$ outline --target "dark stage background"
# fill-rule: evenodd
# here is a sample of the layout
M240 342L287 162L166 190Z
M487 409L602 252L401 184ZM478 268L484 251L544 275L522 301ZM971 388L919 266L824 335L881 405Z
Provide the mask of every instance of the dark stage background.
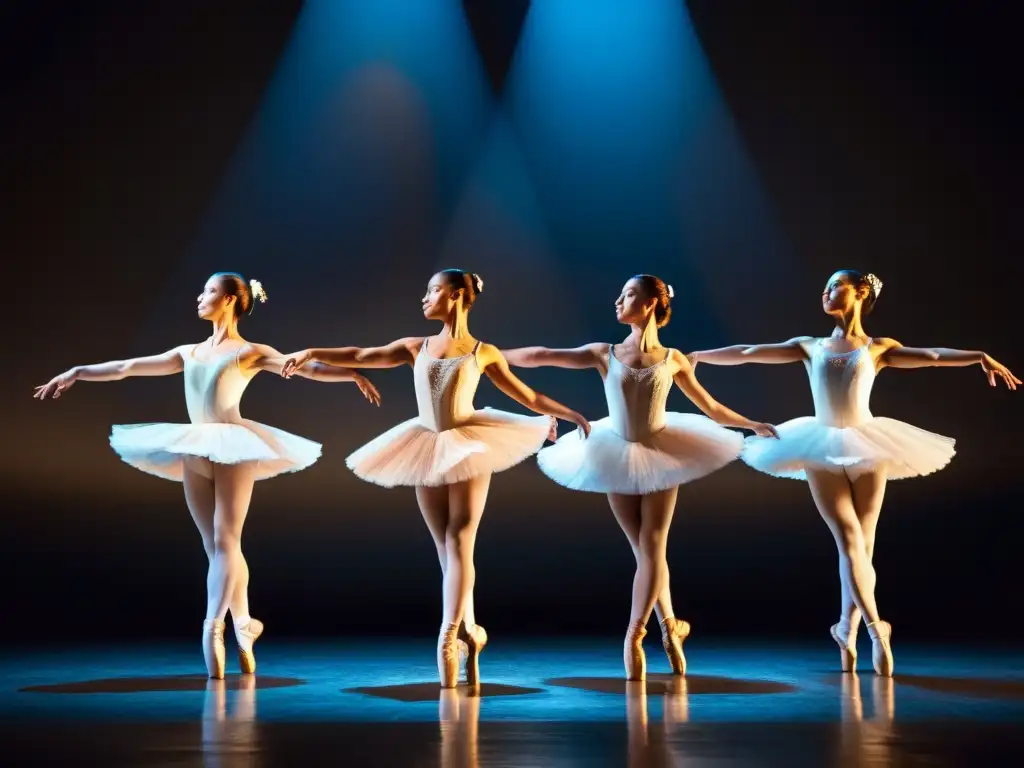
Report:
M1009 14L992 3L580 2L526 2L122 2L9 3L0 12L4 87L2 141L5 359L0 532L4 641L196 634L204 604L205 559L178 485L133 471L108 450L110 424L186 419L179 377L77 386L60 402L34 403L31 387L74 364L152 353L206 336L194 313L194 297L211 271L235 269L263 280L270 297L242 326L247 337L289 350L311 345L371 344L433 331L418 312L420 291L435 268L456 264L482 273L487 291L472 315L476 335L496 343L565 345L620 338L611 304L630 273L655 271L676 287L675 318L662 339L682 350L830 332L818 295L832 270L850 267L877 272L886 287L867 330L913 344L985 349L1017 371L1024 370L1015 309L1021 284L1015 46ZM259 376L246 394L245 415L325 443L325 457L309 471L258 484L246 530L253 608L275 634L432 633L438 622L440 573L410 490L386 491L360 482L343 466L346 453L415 411L410 370L372 372L385 400L377 412L353 388ZM872 409L958 439L958 457L937 476L890 484L876 553L882 611L903 637L997 641L1018 638L1022 396L990 388L978 368L883 373ZM669 546L676 606L701 635L825 635L839 609L834 547L803 483L770 479L737 464L683 489ZM615 632L626 624L633 561L603 498L558 489L529 462L495 478L478 545L478 617L496 637L513 632ZM722 401L756 418L779 421L811 412L805 372L795 366L697 369L702 382ZM524 380L598 418L605 412L597 374L526 370ZM514 408L485 383L477 403ZM677 392L671 407L693 410Z

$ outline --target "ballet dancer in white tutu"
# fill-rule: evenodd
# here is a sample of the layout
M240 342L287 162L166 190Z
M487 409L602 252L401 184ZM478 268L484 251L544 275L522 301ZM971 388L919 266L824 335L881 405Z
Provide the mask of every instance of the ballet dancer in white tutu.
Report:
M309 349L291 356L284 366L284 376L303 371L310 361L362 368L412 366L419 415L396 426L348 456L347 464L360 478L385 487L415 486L418 505L436 546L443 576L443 616L436 658L442 688L456 687L461 655L466 654L466 680L471 686L479 683L479 655L487 640L486 631L476 622L473 598L475 577L474 546L492 474L511 467L537 452L554 432L554 418L573 422L589 434L589 424L580 414L531 389L513 375L498 348L475 339L469 332L468 315L484 286L478 275L453 268L434 274L421 301L424 317L444 323L438 336L402 338L382 347L362 348ZM524 416L487 408L476 410L472 401L483 373L507 396L543 417Z
M255 298L265 302L266 295L258 281L247 282L237 273L214 273L198 298L197 316L212 323L212 336L200 343L180 346L158 355L71 368L35 390L36 399L60 398L76 381L95 382L117 381L126 377L183 374L189 424L146 424L113 426L109 443L125 462L145 472L183 483L186 500L209 559L207 611L203 629L203 650L209 677L221 679L225 671L224 619L230 609L241 669L247 674L255 671L253 644L263 631L263 624L250 616L248 598L249 570L241 549L241 537L255 481L312 466L322 453L320 444L241 417L239 403L250 380L261 370L280 373L284 360L280 353L268 346L247 341L239 334L238 320L252 310ZM369 380L350 370L317 365L303 368L302 376L320 381L353 381L371 403L379 404L379 395Z
M691 365L680 351L662 346L657 331L669 322L673 289L656 276L643 274L630 278L615 303L616 319L632 329L622 344L594 343L571 349L531 347L503 351L510 365L522 367L551 366L578 369L596 369L602 377L610 416L593 422L591 436L585 443L570 433L538 453L539 468L553 480L569 489L607 494L611 509L631 545L637 564L634 578L630 621L624 644L624 661L627 680L645 680L646 658L641 644L653 609L658 612L663 644L674 674L685 675L686 663L681 645L690 632L690 624L675 617L670 594L666 544L680 485L712 473L738 458L744 442L741 434L724 427L748 428L760 435L774 436L772 425L752 421L719 404L695 379ZM706 416L666 412L666 400L674 382Z
M936 348L909 348L892 339L867 336L861 320L873 309L883 284L876 276L843 269L829 278L822 295L822 310L835 320L836 328L828 338L798 337L776 344L734 346L690 353L691 362L721 365L803 362L809 375L815 415L792 420L778 426L779 440L748 438L742 457L751 467L774 476L808 481L817 509L831 530L838 548L842 603L839 622L830 629L833 638L840 648L842 671L855 671L857 629L863 617L872 641L873 666L878 675L892 676L894 668L890 624L880 618L875 597L876 576L872 563L876 529L887 480L927 475L943 468L954 456L954 440L892 419L872 416L868 402L877 372L886 367L905 368L981 365L991 386L1000 378L1011 390L1021 383L1008 369L983 352Z

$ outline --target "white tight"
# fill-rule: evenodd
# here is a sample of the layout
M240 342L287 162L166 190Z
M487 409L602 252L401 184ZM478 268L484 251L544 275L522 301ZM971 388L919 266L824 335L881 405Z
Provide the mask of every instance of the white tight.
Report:
M819 512L831 531L838 549L841 590L841 618L849 622L851 632L855 632L862 617L869 623L880 620L875 599L876 574L872 563L876 529L884 496L886 481L884 471L864 474L851 481L845 474L817 470L807 472L811 492Z
M209 562L207 585L207 606L206 619L224 620L229 609L235 619L247 619L249 615L248 592L249 570L241 549L241 537L251 498L254 482L254 465L247 463L234 465L212 464L212 479L187 466L184 475L184 486L187 504L201 536Z
M417 501L436 548L443 578L443 612L442 625L459 624L464 621L469 628L476 624L473 595L475 580L474 549L479 526L485 506L491 475L487 474L466 481L445 486L416 488Z
M670 576L666 556L668 532L672 521L679 488L674 488L641 496L632 495L608 494L609 503L617 521L625 534L633 551L637 566L634 578L630 623L642 622L645 626L652 612L656 607L659 619L674 617L670 593Z

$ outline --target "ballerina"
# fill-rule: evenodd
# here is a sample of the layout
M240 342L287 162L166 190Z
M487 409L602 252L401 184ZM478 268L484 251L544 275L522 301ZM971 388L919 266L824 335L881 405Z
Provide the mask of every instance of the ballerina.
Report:
M891 625L880 618L875 598L876 574L872 564L876 530L887 480L927 475L943 468L953 458L955 441L896 420L871 416L869 397L877 374L884 367L905 368L981 365L992 387L999 378L1012 390L1021 382L1005 367L981 351L905 347L893 339L867 336L861 321L873 309L883 285L876 276L843 269L830 277L821 298L824 312L835 319L836 328L829 338L798 337L776 344L734 346L690 353L691 362L719 365L804 362L809 377L816 416L794 419L778 426L780 440L771 442L749 437L742 458L755 469L779 477L807 480L819 513L830 528L838 548L841 589L840 621L831 627L831 635L839 647L842 671L856 671L856 633L863 617L872 641L873 667L879 676L893 676L894 662L891 646Z
M589 423L578 413L528 387L513 374L497 348L471 337L467 318L484 285L477 274L449 268L432 276L421 304L425 318L444 323L438 336L402 338L380 347L364 348L307 349L287 359L283 376L302 371L310 361L362 368L412 366L419 414L384 433L347 457L347 465L362 479L385 487L414 486L420 511L435 543L443 577L443 617L436 656L441 686L449 689L457 684L460 651L466 654L466 679L471 686L479 683L479 655L488 639L484 628L476 623L473 589L475 580L474 546L492 474L507 469L536 453L554 432L556 418L572 422L589 434ZM472 401L482 374L486 375L502 392L525 407L550 418L524 416L487 408L476 411Z
M280 353L268 346L246 341L237 330L240 317L252 311L255 297L266 302L266 294L257 280L249 284L237 273L224 272L211 275L198 299L197 316L212 323L212 335L203 342L179 346L158 355L71 368L35 390L36 399L58 398L78 381L99 382L114 381L133 376L161 376L183 373L190 424L115 425L109 443L123 461L145 472L183 483L187 505L201 535L209 561L206 617L203 628L203 651L209 677L222 680L225 671L224 620L230 609L242 672L255 672L254 642L263 632L263 623L250 616L248 596L249 569L241 549L242 532L255 481L312 466L322 453L320 444L241 417L238 404L249 381L261 370L279 373L284 362ZM379 405L379 393L367 379L353 371L318 365L305 368L300 375L322 382L355 382L368 400Z
M750 429L760 435L774 436L773 426L747 419L717 402L698 382L686 357L679 351L661 346L657 330L669 323L673 290L657 277L641 273L627 281L614 305L618 322L632 327L629 336L620 344L594 343L571 349L531 347L503 351L511 366L597 369L602 378L610 416L594 422L591 437L583 444L570 433L540 452L537 460L542 471L557 483L573 490L606 493L613 514L628 539L636 560L630 621L624 644L624 661L627 680L645 680L647 661L641 644L653 609L657 611L662 633L662 642L674 674L685 675L686 661L681 645L690 632L690 624L675 617L670 594L666 546L679 486L713 472L738 458L743 444L742 435L719 425ZM673 383L707 416L666 412L666 400Z

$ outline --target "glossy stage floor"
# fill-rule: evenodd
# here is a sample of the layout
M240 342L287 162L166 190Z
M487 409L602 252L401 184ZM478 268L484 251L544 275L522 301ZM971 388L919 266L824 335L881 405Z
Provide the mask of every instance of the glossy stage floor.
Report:
M623 682L616 640L493 640L481 660L485 682L478 690L440 691L435 681L431 640L388 640L309 645L262 640L258 675L211 681L197 673L198 647L150 645L7 654L0 661L0 731L4 764L288 766L327 764L349 766L483 766L854 765L1010 765L1024 757L1024 653L897 646L897 679L877 679L870 669L869 646L863 642L860 675L842 675L827 637L815 645L736 646L692 639L687 645L691 673L684 679L670 677L656 637L646 644L651 672L647 685Z

